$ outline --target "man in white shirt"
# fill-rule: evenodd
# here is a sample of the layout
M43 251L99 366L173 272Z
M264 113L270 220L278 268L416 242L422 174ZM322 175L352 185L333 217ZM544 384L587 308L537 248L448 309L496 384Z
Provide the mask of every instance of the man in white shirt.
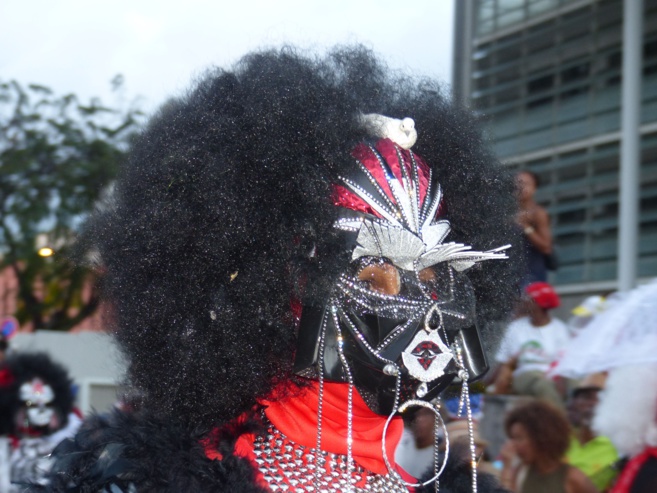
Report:
M546 399L561 407L565 406L564 402L555 385L554 381L546 376L547 371L555 364L570 337L567 327L561 320L550 316L548 311L559 306L560 300L552 286L544 282L535 282L526 287L527 296L523 303L523 311L526 315L513 321L509 326L496 356L496 361L502 365L498 375L507 375L512 371L512 389L514 393Z
M409 427L405 427L403 434L395 453L395 461L407 472L415 478L422 478L424 475L432 470L434 463L434 457L435 431L434 424L435 416L433 412L420 406L412 416Z

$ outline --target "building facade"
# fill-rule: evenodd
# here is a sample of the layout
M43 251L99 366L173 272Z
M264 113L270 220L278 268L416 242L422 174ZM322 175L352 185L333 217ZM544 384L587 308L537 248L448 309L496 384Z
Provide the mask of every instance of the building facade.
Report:
M455 97L463 100L480 114L502 161L514 169L527 169L539 175L541 185L535 197L549 210L560 265L551 278L562 293L580 297L586 293L614 290L617 286L619 183L622 59L623 0L456 0L456 14L453 88ZM643 54L641 109L641 148L638 265L639 278L657 277L657 0L644 0Z

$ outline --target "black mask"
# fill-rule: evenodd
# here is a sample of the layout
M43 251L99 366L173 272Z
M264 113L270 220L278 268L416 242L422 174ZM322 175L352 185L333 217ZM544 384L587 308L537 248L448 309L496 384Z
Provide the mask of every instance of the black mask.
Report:
M344 201L337 200L336 205L346 207L335 226L344 231L353 260L349 269L336 281L335 290L323 306L304 306L300 323L295 371L305 376L330 380L354 384L374 412L387 415L401 403L411 399L433 399L458 376L472 381L482 376L488 368L476 325L475 298L471 284L464 271L479 261L504 257L500 249L477 253L464 244L444 242L450 231L449 221L440 217L442 192L425 164L413 152L404 151L385 138L373 146L362 144L354 151L358 166L340 188Z

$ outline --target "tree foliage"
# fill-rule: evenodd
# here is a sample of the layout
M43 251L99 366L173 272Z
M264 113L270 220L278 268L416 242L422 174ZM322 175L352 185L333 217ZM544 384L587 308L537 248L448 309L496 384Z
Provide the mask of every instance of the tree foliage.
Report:
M93 271L74 259L76 234L85 218L111 183L123 158L129 138L136 130L141 113L134 109L115 110L104 106L96 98L87 105L81 104L75 95L56 96L48 87L36 85L23 86L14 81L0 82L0 271L11 268L18 281L18 309L15 315L22 324L31 322L34 329L68 330L93 313L99 304L93 289ZM46 258L39 256L36 249L46 243L55 250L55 255Z

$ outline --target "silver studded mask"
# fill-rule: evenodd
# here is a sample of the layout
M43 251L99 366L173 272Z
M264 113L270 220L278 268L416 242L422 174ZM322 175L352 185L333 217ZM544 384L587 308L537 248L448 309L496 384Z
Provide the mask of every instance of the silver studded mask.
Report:
M335 226L344 233L352 261L348 270L337 279L334 292L324 306L303 306L295 370L301 375L353 383L374 411L381 414L389 414L398 403L411 399L432 399L453 380L464 365L471 380L481 376L488 368L476 325L475 298L466 270L482 260L505 258L504 247L484 252L472 250L470 246L449 241L450 224L443 214L441 189L430 168L414 153L385 138L373 144L361 143L352 153L356 163L352 175L341 177L341 183L335 187L335 202L342 212ZM463 364L457 363L454 350L457 345L463 349Z

